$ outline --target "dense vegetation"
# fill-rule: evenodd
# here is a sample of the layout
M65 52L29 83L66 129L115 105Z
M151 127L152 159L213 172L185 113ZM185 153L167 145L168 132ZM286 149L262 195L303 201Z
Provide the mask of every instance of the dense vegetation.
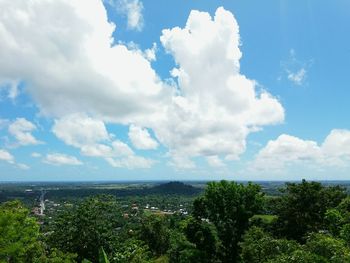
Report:
M337 186L325 186L317 182L307 182L303 180L301 183L287 183L281 190L280 195L271 197L264 194L259 185L250 183L246 184L225 181L209 183L202 194L195 198L188 213L173 212L169 213L149 209L136 203L143 201L133 196L131 206L126 206L124 200L115 195L105 195L89 196L68 205L63 206L54 213L47 217L34 216L20 201L5 201L0 206L0 262L135 262L168 262L172 263L211 262L256 263L260 262L273 263L327 263L343 263L350 262L350 198L343 187ZM141 196L145 203L155 198L166 205L175 206L177 201L183 203L188 199L179 196L168 198L161 195L162 191L175 191L179 187L187 194L194 189L177 183L157 187L152 197Z

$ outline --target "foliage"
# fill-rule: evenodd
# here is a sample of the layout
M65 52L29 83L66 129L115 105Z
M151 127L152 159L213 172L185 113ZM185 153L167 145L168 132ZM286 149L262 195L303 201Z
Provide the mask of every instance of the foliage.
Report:
M116 248L116 249L111 260L111 262L120 263L143 263L150 262L151 257L151 253L147 245L145 245L142 241L135 239L131 238L126 240L125 241L125 242L119 244L121 245Z
M321 234L312 234L309 238L305 246L305 249L310 252L319 256L323 257L327 262L332 263L343 263L350 262L350 249L346 245L346 244L343 240L335 238L329 235Z
M216 229L214 225L203 220L196 219L191 217L184 222L183 231L186 236L188 241L195 245L197 250L196 257L198 261L203 263L210 262L218 262L219 254L220 256L220 251L222 246L217 233Z
M30 212L18 201L12 201L1 204L0 209L0 261L11 262L33 262L36 257L40 256L41 245L38 240L39 236L39 226L34 218L28 216Z
M279 236L297 240L301 242L305 241L306 234L312 232L316 232L323 229L324 223L324 217L327 209L337 206L346 195L345 189L337 186L333 187L325 187L317 182L306 182L304 179L300 184L292 183L287 183L286 188L281 191L285 194L279 198L275 208L278 218L275 226L276 232Z
M66 252L73 252L78 254L78 260L87 259L95 262L98 260L99 248L102 247L110 254L118 240L120 229L122 222L122 215L119 206L113 196L99 196L85 199L85 200L72 209L66 209L56 217L51 227L51 233L48 237L48 243L51 247L55 247Z
M36 263L69 263L76 262L75 260L77 255L72 253L65 253L57 249L52 249L49 253L43 254L38 258L36 259L35 260Z
M242 250L241 255L242 262L249 263L256 263L265 262L272 259L276 258L281 255L286 254L290 254L300 248L300 246L297 242L284 239L275 239L269 234L265 232L260 228L256 227L251 227L245 234L241 246Z
M159 256L163 254L168 250L169 246L169 239L170 233L167 224L165 216L157 215L152 215L152 214L144 217L141 223L140 239L144 241L148 246L155 256Z
M316 182L287 183L280 197L264 197L259 186L252 184L240 184L233 182L222 181L208 184L202 196L195 199L192 206L190 197L171 195L156 195L124 197L117 199L112 196L97 196L84 199L75 199L66 205L59 206L45 217L34 217L19 201L0 203L0 262L21 263L72 263L76 261L86 263L208 263L230 262L253 263L350 263L350 197L346 196L344 189L336 186L326 187ZM160 191L171 192L173 188L188 191L194 190L179 183L171 183L164 186L156 187L151 191ZM173 214L168 210L177 211L191 211L191 215L179 212ZM146 207L156 206L160 209L142 209ZM38 219L45 224L38 224Z
M319 256L304 250L300 249L295 251L290 254L284 254L274 259L269 260L265 263L330 263L323 258Z
M198 251L193 243L189 242L183 232L179 231L172 231L170 235L170 244L169 249L167 253L169 257L169 262L172 263L194 263L198 262L199 251Z
M57 249L52 249L51 251L47 251L44 245L41 241L41 235L39 231L39 225L34 217L29 216L29 212L27 208L26 209L20 201L12 201L10 202L6 202L0 205L0 262L12 262L10 263L22 262L31 263L29 262L40 263L68 263L75 262L76 255L71 253L64 253Z
M194 200L193 214L195 218L202 220L208 220L213 223L217 230L218 235L222 245L222 254L221 258L222 262L237 262L239 253L239 246L238 244L241 240L243 234L248 227L250 218L262 208L263 200L263 195L260 190L260 186L250 183L246 185L225 181L208 183L207 187L203 196Z

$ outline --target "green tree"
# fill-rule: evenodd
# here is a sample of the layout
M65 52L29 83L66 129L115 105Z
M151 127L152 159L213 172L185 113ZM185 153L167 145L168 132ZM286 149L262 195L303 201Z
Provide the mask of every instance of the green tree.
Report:
M12 202L7 202L0 205L0 262L32 262L36 257L40 256L42 249L38 240L39 236L39 226L35 218L29 216L29 211L18 201L10 201Z
M132 238L130 238L119 244L121 245L117 247L116 250L113 255L111 262L120 263L143 263L150 262L152 254L151 253L147 245L143 242L139 240Z
M282 191L283 195L279 198L275 208L278 217L275 225L276 233L283 237L290 239L294 239L298 241L305 241L305 234L312 232L316 232L324 228L324 217L327 209L336 207L342 200L346 196L345 189L337 186L335 187L325 187L317 182L307 182L303 179L300 184L292 183L287 183L285 188Z
M160 256L166 253L169 247L169 239L170 233L169 229L167 225L166 217L161 215L147 215L142 219L140 233L140 239L143 240L150 249L153 252L154 256Z
M78 260L87 259L93 262L97 262L100 247L104 248L107 254L111 254L115 246L118 244L120 231L123 224L122 214L119 205L113 196L100 196L96 197L91 197L86 199L71 209L67 209L57 216L50 228L51 233L48 237L48 243L53 249L54 247L66 252L78 253Z
M258 227L251 227L245 234L243 240L240 245L242 249L241 256L242 262L247 263L259 263L274 259L282 255L287 254L289 255L300 248L300 245L296 241L292 241L284 239L276 239L272 237L269 233L267 233L262 229Z
M7 202L0 205L0 262L8 262L13 263L20 262L32 263L30 262L39 263L68 263L75 262L75 254L65 253L56 249L49 251L45 250L45 245L41 240L41 235L39 231L39 225L34 217L30 217L28 209L24 207L22 203L18 201L10 201L12 202Z
M171 232L170 237L170 245L169 249L167 253L169 257L169 262L172 263L194 263L201 262L197 259L200 257L200 251L196 248L194 244L188 241L185 235L182 231L178 231L176 230Z
M196 219L192 217L186 220L183 229L188 241L194 244L197 250L197 262L203 262L201 263L212 262L218 262L220 251L221 245L216 229L214 225L205 221Z
M266 263L330 263L322 257L321 257L317 255L301 249L295 251L290 254L284 254L276 258L266 261Z
M249 219L261 209L263 204L263 194L260 190L260 186L255 184L250 183L246 185L225 181L208 183L203 196L198 198L194 201L193 214L194 218L201 220L207 220L215 226L220 240L222 244L222 254L221 258L222 262L238 262L239 246L238 244L241 240L243 234L248 227L249 223Z
M350 249L346 245L346 244L343 240L335 238L329 235L322 234L316 233L318 234L312 234L309 238L304 248L311 253L315 254L324 258L326 262L333 263L345 263L350 262Z

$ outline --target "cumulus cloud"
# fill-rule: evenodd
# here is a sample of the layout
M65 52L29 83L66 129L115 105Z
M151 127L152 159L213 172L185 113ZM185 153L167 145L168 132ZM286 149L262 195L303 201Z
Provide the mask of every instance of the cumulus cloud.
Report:
M104 158L112 167L139 168L150 168L155 163L152 160L136 155L132 149L125 143L110 136L103 121L95 119L83 114L72 114L56 120L52 129L53 133L60 139L68 145L70 145L80 149L81 154L87 156ZM142 143L149 143L151 142L146 140L152 140L152 138L148 138ZM141 130L141 135L145 136L146 130Z
M144 57L150 61L154 61L156 60L157 44L155 43L153 43L152 47L148 49L147 48L144 52Z
M213 155L215 156L208 156L207 159L208 164L212 167L221 167L225 166L225 165L221 159L217 156Z
M117 156L113 141L103 129L101 123L131 125L142 128L143 144L149 130L152 130L158 142L168 148L172 164L182 167L193 167L194 163L190 158L201 156L219 156L225 160L237 159L245 151L247 135L269 125L280 123L284 120L284 109L277 99L264 90L259 90L255 81L248 78L240 72L240 45L239 28L233 14L220 7L212 18L207 12L192 11L184 27L176 27L162 31L161 42L167 52L173 56L177 65L172 71L174 87L161 80L151 66L151 61L156 58L152 50L146 52L135 48L130 48L112 38L116 26L109 21L102 1L95 0L79 1L81 0L33 1L0 1L0 38L7 41L0 41L0 80L22 81L43 114L56 118L53 132L67 144L79 148L82 154L118 160L115 166L128 165L131 161L142 163L135 153L129 155L127 161ZM75 117L70 116L93 116L81 124L94 132L84 131L70 123L66 132L60 122L73 122ZM128 1L136 5L140 5L140 1ZM155 146L148 140L147 147ZM75 134L83 132L81 138Z
M16 144L21 146L32 145L41 144L42 142L36 139L31 133L37 129L35 125L31 122L23 118L18 118L10 124L8 128L8 132L16 139Z
M0 1L0 38L7 40L0 43L0 80L13 81L21 80L36 101L42 113L59 117L76 112L84 112L122 123L136 122L160 113L164 100L169 99L170 90L165 87L141 51L130 49L122 44L115 44L112 35L116 25L108 21L107 15L102 1L96 0L78 1L57 0L53 2L48 0L38 1L18 1Z
M71 115L68 115L60 119L55 120L54 125L52 129L53 133L60 139L68 145L77 147L81 147L87 145L93 145L99 142L104 141L108 141L110 138L106 128L104 122L96 119L91 118L84 114L75 114Z
M13 164L15 163L15 159L14 156L7 151L2 149L0 149L0 159L1 161L5 161L9 163Z
M290 135L282 134L275 140L270 140L264 148L259 151L252 166L254 170L262 171L281 170L293 165L301 165L315 167L342 167L350 165L350 130L345 130L333 129L323 142L320 146L317 142L309 140L304 140Z
M186 157L222 155L227 159L236 159L245 151L247 135L263 126L279 123L284 120L284 110L279 101L266 91L257 89L255 81L249 79L240 72L240 65L239 61L242 55L239 48L240 44L239 28L234 16L223 8L218 8L213 19L207 12L192 11L184 28L176 27L162 31L161 41L167 52L173 56L178 66L172 70L172 75L177 78L179 89L179 95L173 97L172 105L165 120L154 128L159 141L169 147L171 153L176 159L176 163L183 159L185 166L191 166Z
M158 147L158 143L152 138L147 129L144 129L140 127L134 126L136 125L132 125L129 127L129 131L128 135L132 143L136 149L148 150L155 149Z
M44 162L48 164L59 166L62 165L82 165L83 163L79 160L76 157L64 154L58 153L53 153L51 154L47 154L43 161Z

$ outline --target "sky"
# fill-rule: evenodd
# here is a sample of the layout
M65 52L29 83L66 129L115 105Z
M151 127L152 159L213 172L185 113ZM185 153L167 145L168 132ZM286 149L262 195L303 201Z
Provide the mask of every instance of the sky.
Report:
M195 180L301 180L350 180L350 80L350 2L346 0L324 1L311 0L289 1L285 0L259 1L246 0L222 1L169 0L165 1L143 0L42 0L32 1L22 0L0 1L0 181Z

